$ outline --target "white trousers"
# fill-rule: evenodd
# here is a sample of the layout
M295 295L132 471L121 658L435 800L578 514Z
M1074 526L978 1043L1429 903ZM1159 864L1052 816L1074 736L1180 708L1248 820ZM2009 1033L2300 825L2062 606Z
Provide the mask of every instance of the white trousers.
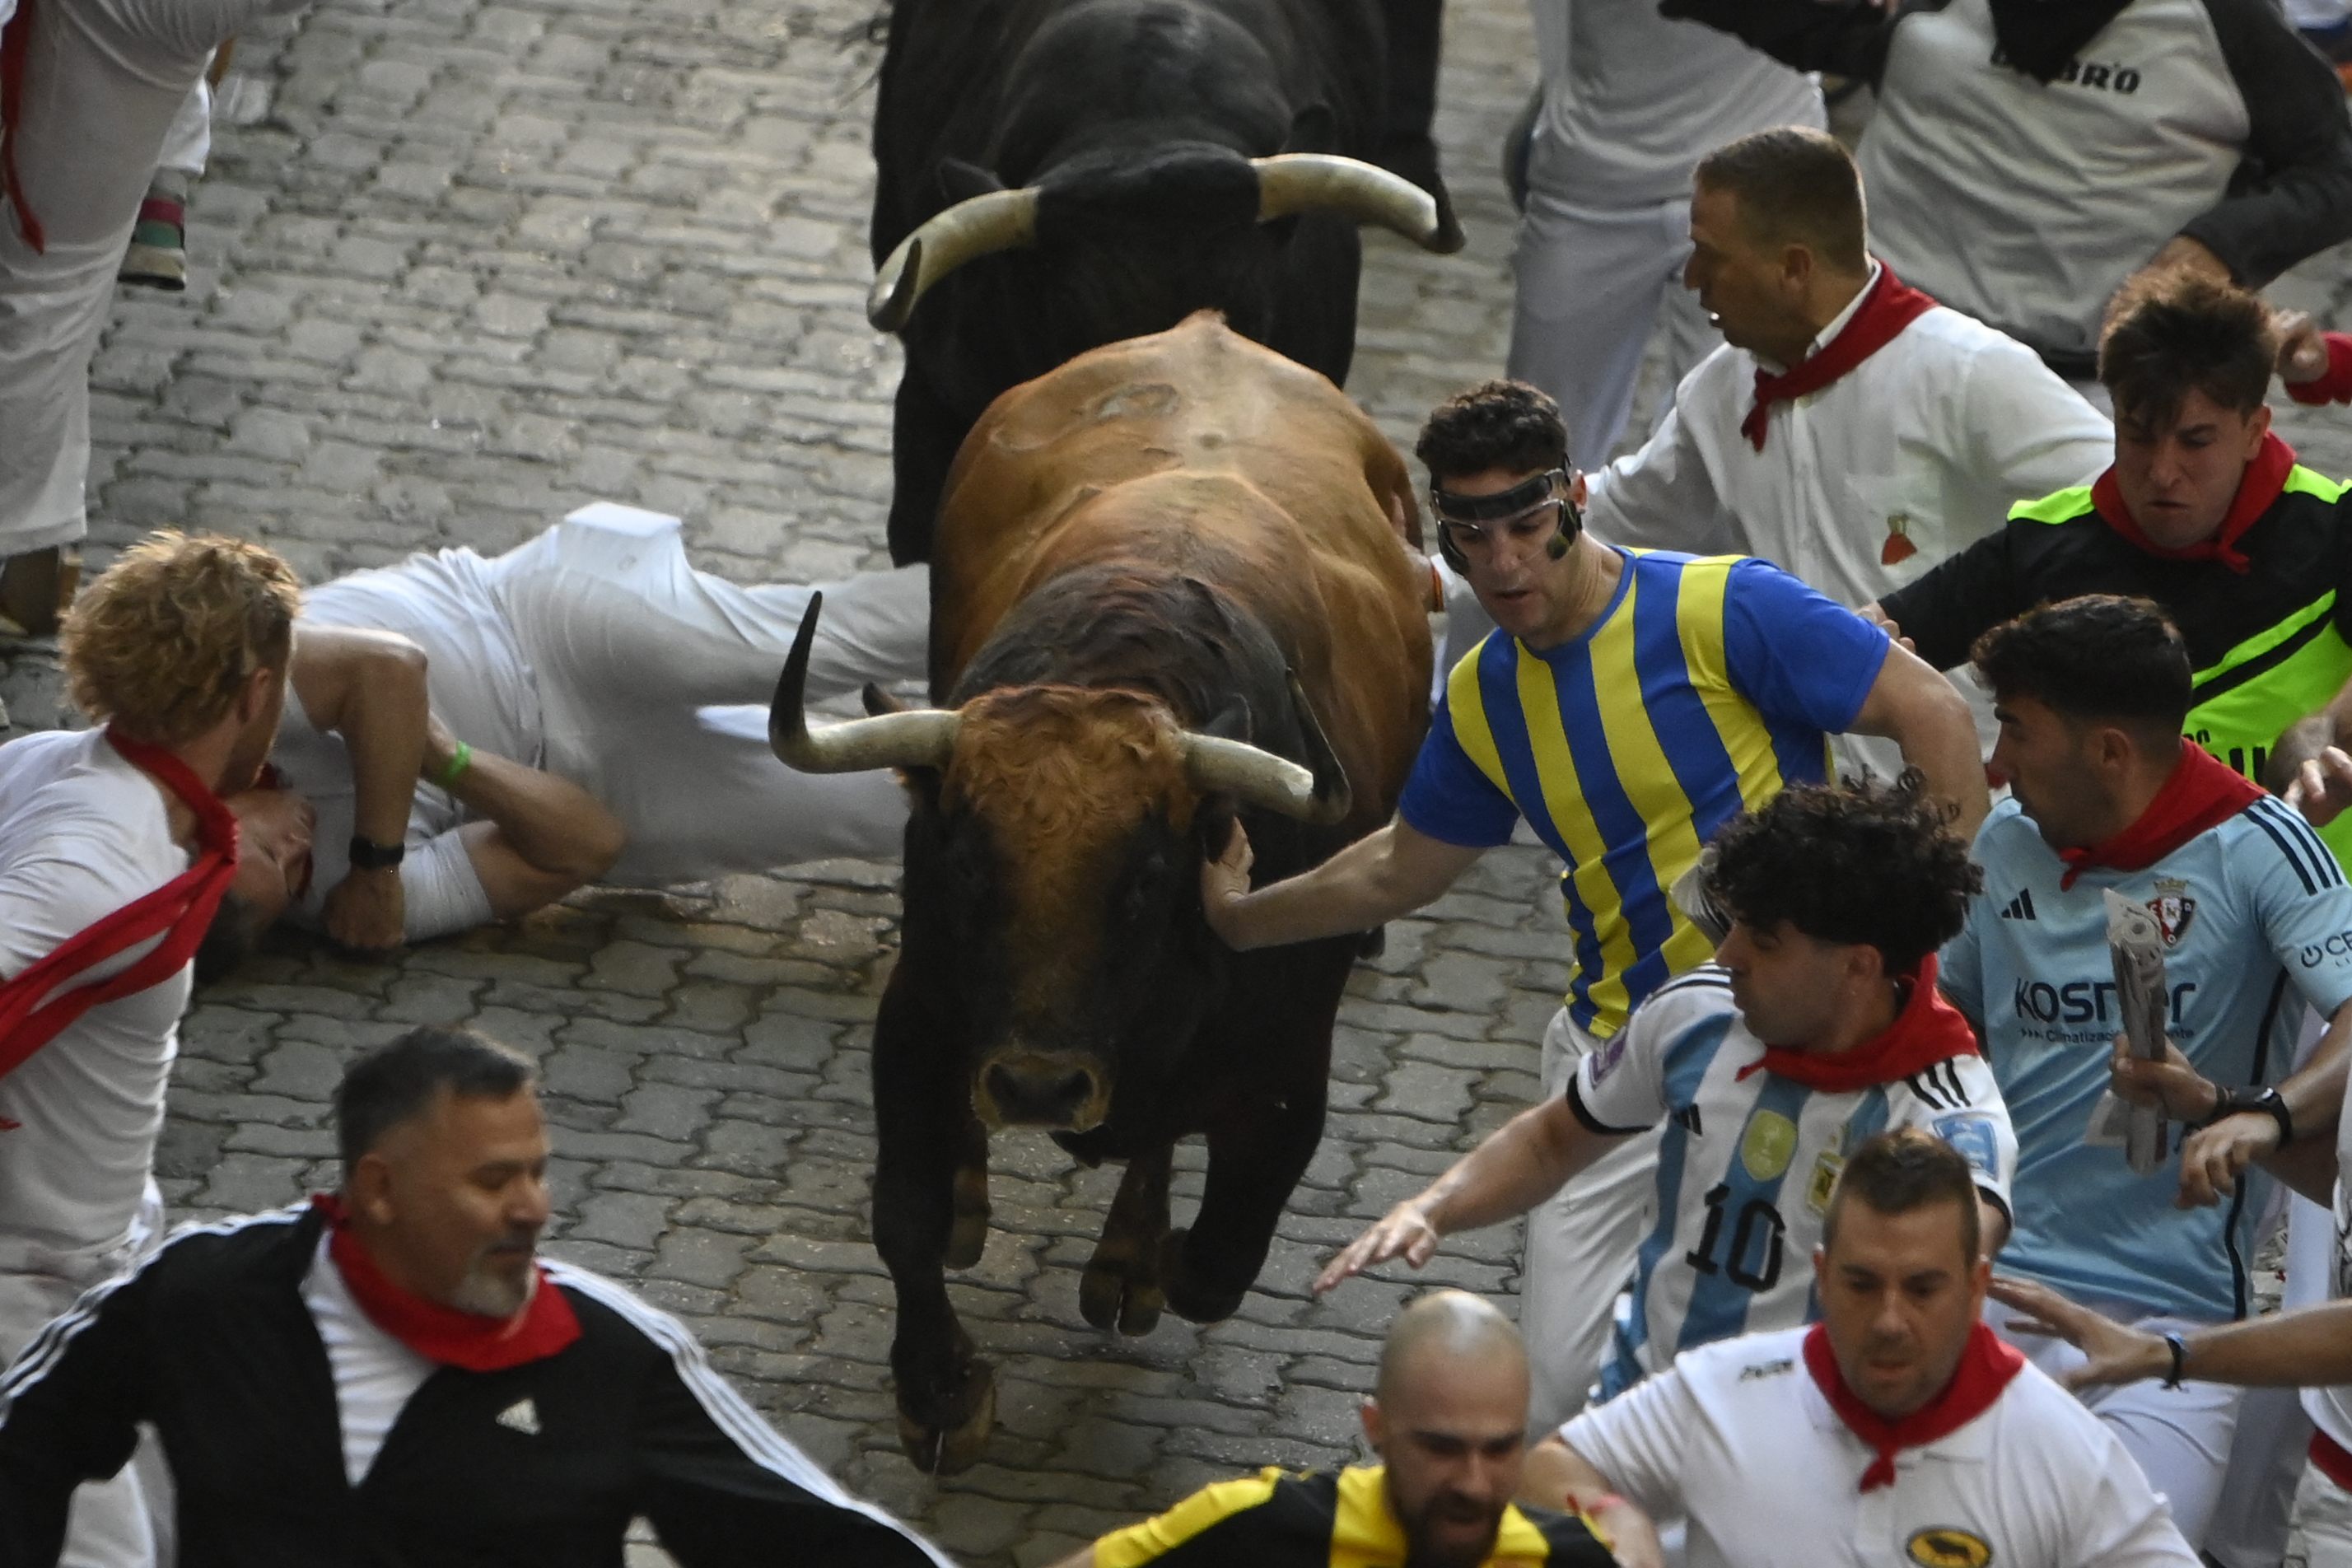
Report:
M2292 1521L2283 1568L2352 1568L2352 1495L2307 1460L2294 1500Z
M629 842L606 880L616 885L661 886L833 857L894 858L902 847L907 797L889 771L826 775L795 773L776 759L767 739L768 702L814 592L824 594L806 691L812 705L857 690L864 684L923 679L928 660L929 574L920 568L867 574L836 584L740 585L690 568L674 520L605 505L583 511L492 563L497 594L536 677L544 726L543 767L585 788L626 825Z
M1654 1207L1659 1134L1654 1131L1626 1140L1528 1214L1520 1294L1520 1325L1531 1364L1530 1433L1550 1432L1583 1409L1611 1344L1615 1303L1633 1279L1639 1247ZM1541 1079L1546 1099L1563 1094L1582 1058L1601 1044L1575 1025L1563 1007L1547 1028L1542 1047Z
M0 558L79 540L86 531L85 489L89 464L88 371L137 213L173 127L217 45L266 14L297 9L303 0L37 0L14 154L24 199L46 233L43 251L29 246L12 203L0 219Z
M2202 1551L2228 1468L2244 1388L2190 1380L2171 1390L2152 1380L2086 1391L2078 1396L2109 1427L2141 1468L2153 1489L2166 1497L2173 1521L2192 1549ZM1989 1300L1985 1321L2043 1372L2056 1378L2085 1362L2084 1353L2063 1341L2008 1331L2013 1310ZM2172 1317L2137 1316L2132 1308L2110 1303L2084 1302L2146 1332L2186 1334L2211 1325Z
M1545 391L1559 402L1569 435L1570 463L1589 471L1602 467L1623 435L1651 332L1662 321L1666 331L1668 388L1657 413L1672 406L1672 388L1723 341L1680 278L1689 250L1687 198L1627 209L1581 208L1546 194L1538 175L1549 144L1539 132L1531 159L1531 186L1515 251L1516 292L1507 374Z

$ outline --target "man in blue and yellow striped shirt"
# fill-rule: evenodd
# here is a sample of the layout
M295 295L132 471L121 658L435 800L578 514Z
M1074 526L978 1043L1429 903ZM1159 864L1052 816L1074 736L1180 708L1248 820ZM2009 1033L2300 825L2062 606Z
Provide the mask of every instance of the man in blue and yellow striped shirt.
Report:
M1711 944L1667 895L1718 826L1794 783L1825 779L1828 735L1849 731L1891 738L1956 811L1955 832L1972 837L1989 807L1973 720L1956 689L1874 626L1764 561L1615 549L1582 532L1558 410L1539 391L1492 382L1458 395L1433 414L1415 449L1431 472L1440 547L1499 627L1455 665L1394 821L1308 873L1250 892L1247 844L1241 833L1202 875L1210 924L1235 948L1279 944L1375 926L1436 899L1486 848L1507 843L1520 818L1560 858L1573 957L1570 990L1543 1044L1546 1093L1561 1092L1580 1058L1614 1034L1650 991L1710 956ZM1530 1213L1521 1318L1535 1349L1535 1419L1554 1425L1580 1408L1605 1345L1610 1303L1632 1270L1655 1142L1634 1139ZM1406 1254L1418 1267L1436 1241Z

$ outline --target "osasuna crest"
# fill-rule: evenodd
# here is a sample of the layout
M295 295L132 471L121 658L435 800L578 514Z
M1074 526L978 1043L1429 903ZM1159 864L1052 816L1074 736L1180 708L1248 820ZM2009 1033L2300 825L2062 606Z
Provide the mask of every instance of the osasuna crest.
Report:
M2156 880L2157 896L2145 904L2158 923L2165 944L2168 947L2176 945L2191 923L2196 909L2196 900L2189 895L2189 884L2183 880L2159 879Z

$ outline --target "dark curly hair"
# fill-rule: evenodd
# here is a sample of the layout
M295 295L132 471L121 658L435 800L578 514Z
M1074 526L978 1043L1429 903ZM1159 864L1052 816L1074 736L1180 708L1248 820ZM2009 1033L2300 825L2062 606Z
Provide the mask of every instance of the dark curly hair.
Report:
M1889 974L1906 974L1963 928L1968 902L1982 884L1967 846L1948 826L1949 809L1926 794L1924 774L1915 767L1894 784L1858 781L1788 788L1761 809L1732 820L1717 836L1705 891L1714 902L1750 926L1769 929L1785 921L1817 942L1875 946Z
M1556 401L1538 388L1520 382L1497 380L1482 383L1455 395L1431 413L1417 439L1414 451L1436 484L1496 468L1532 473L1564 467L1569 459L1567 432Z

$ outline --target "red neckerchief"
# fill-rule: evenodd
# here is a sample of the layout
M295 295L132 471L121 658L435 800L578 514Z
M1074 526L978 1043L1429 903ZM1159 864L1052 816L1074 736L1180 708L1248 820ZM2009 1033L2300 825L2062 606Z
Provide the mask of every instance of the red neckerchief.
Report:
M1819 1092L1843 1093L1899 1080L1948 1058L1979 1054L1978 1040L1963 1016L1942 996L1937 986L1937 958L1929 953L1910 981L1910 994L1894 1022L1884 1032L1847 1051L1824 1055L1768 1045L1762 1058L1738 1069L1736 1081L1765 1069Z
M2291 398L2299 404L2310 405L2352 402L2352 336L2331 331L2322 334L2328 354L2328 369L2323 376L2311 382L2284 384Z
M22 110L24 76L29 51L34 0L21 0L5 28L0 30L0 195L5 195L16 208L19 228L29 248L37 254L45 254L45 231L25 198L16 163L16 133Z
M138 742L110 727L104 738L122 757L172 790L196 815L199 850L188 870L74 935L0 986L0 1077L5 1077L91 1007L147 989L178 973L193 955L235 873L238 828L232 814L180 759L163 749ZM164 938L152 951L115 976L98 983L72 985L86 971L161 933Z
M1814 1323L1803 1341L1803 1355L1809 1372L1834 1411L1853 1433L1874 1449L1875 1457L1863 1474L1858 1489L1864 1493L1895 1480L1895 1457L1902 1448L1925 1447L1958 1430L1988 1410L2026 1363L2024 1356L1980 1321L1974 1324L1951 1381L1928 1403L1908 1415L1892 1421L1875 1413L1849 1389L1837 1364L1823 1324Z
M2082 871L2103 867L2127 872L2147 868L2197 836L2222 823L2266 795L2264 791L2214 758L2192 742L2182 741L2180 759L2165 784L2134 823L2096 846L2060 849L2057 853L2068 868L2061 878L2061 890L2070 889Z
M347 1226L344 1207L336 1194L318 1194L312 1196L311 1206L325 1215L332 1228L329 1252L355 1300L373 1322L417 1353L433 1362L478 1373L499 1371L554 1355L581 1337L581 1328L569 1300L535 1264L536 1282L526 1307L505 1320L465 1311L418 1298L386 1277Z
M2092 499L2100 517L2115 531L2141 550L2163 559L2183 561L2216 560L2232 571L2242 574L2250 570L2249 559L2234 548L2235 542L2276 502L2295 463L2294 450L2273 432L2266 434L2262 447L2248 465L2229 513L2214 535L2186 547L2167 550L2147 539L2124 502L2111 466L2094 482Z
M1902 284L1882 261L1879 275L1858 309L1832 340L1798 365L1778 376L1759 367L1754 374L1754 404L1739 427L1759 453L1765 450L1770 408L1773 403L1804 396L1833 383L1893 340L1912 321L1937 305L1929 295Z

